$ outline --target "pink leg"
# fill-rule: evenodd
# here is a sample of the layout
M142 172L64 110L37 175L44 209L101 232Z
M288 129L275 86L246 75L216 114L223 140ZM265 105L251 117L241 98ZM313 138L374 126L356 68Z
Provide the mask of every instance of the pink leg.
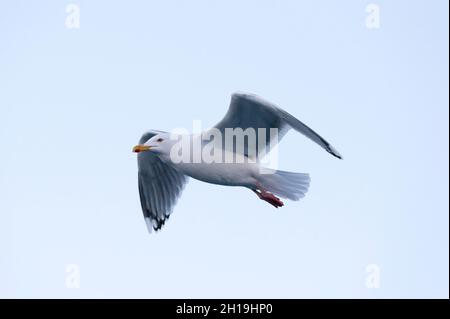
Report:
M261 199L269 203L275 207L278 208L278 207L282 207L284 204L280 199L271 193L266 191L262 189L256 189L258 190L253 190L258 196Z

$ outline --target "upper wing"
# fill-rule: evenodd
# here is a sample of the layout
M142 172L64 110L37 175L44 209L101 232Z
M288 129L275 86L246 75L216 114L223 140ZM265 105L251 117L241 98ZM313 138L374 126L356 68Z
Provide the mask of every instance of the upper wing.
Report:
M268 149L270 146L271 135L270 134L270 128L274 128L278 129L278 143L290 128L294 129L318 144L327 151L338 158L342 158L338 151L331 146L328 142L306 125L287 112L268 102L263 100L256 96L249 94L235 93L232 96L229 108L225 116L214 128L221 130L222 136L225 136L225 128L241 128L245 130L248 128L255 128L257 140L256 143L256 152L253 154L260 154L262 150L258 149L259 141L258 128L266 128L265 139L265 143L260 143ZM248 156L250 152L248 143L244 145L244 154Z
M137 155L138 161L138 180L140 199L142 209L149 232L160 229L169 217L177 200L183 189L187 181L187 177L183 174L179 173L177 170L161 161L157 155L151 152L142 152ZM144 134L140 139L139 144L143 144L150 138L158 133L158 131L151 131Z

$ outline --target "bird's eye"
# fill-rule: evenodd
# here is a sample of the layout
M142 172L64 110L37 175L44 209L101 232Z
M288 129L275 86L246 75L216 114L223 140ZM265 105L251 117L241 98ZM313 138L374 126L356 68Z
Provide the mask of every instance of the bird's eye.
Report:
M164 140L162 138L158 138L157 141L158 142L162 142Z

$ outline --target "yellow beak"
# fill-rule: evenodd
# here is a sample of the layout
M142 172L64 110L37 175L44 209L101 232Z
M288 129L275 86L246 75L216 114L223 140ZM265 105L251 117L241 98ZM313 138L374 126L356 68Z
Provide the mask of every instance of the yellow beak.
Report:
M137 153L150 150L151 148L150 146L142 145L137 145L135 146L134 146L132 151L136 153Z

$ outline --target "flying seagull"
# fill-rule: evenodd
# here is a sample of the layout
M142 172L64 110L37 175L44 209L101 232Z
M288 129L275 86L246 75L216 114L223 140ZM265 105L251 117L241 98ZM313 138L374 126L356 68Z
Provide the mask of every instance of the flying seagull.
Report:
M342 159L341 155L323 138L296 118L280 108L252 94L234 93L231 98L229 109L222 120L209 130L201 134L187 136L188 146L180 149L185 153L191 153L187 161L174 160L174 154L179 156L181 152L173 152L174 148L180 146L180 136L176 138L168 132L152 130L143 134L133 151L137 153L138 167L138 183L141 205L146 223L149 232L160 230L170 215L189 177L210 183L228 186L239 186L249 188L261 199L278 208L285 204L276 196L296 201L305 196L310 184L310 178L308 174L288 172L279 170L264 169L260 161L264 156L291 128L301 133L319 145L335 157ZM204 160L196 161L191 159L196 155L192 145L198 142L202 147L206 147L205 136L215 136L214 143L207 154L218 153L217 161ZM227 144L226 138L229 129L240 129L245 132L252 129L261 134L254 134L255 140L252 144L248 136L244 142ZM230 162L223 159L230 155L234 159ZM271 132L278 133L273 136Z

